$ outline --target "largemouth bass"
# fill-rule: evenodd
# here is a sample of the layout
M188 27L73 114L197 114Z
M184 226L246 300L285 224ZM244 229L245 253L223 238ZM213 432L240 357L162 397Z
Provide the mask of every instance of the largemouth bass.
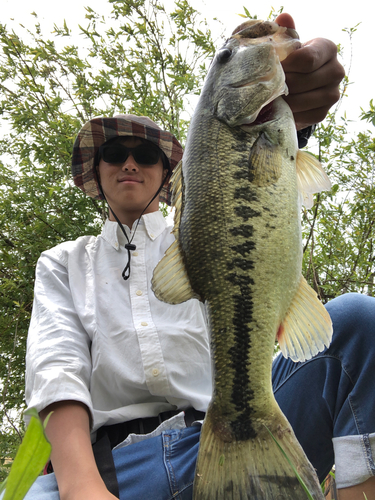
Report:
M214 378L213 396L203 425L194 486L194 500L239 500L304 499L306 495L290 465L281 452L270 433L277 439L315 499L324 499L315 473L274 398L271 381L271 369L276 336L284 354L296 361L310 358L329 344L332 333L331 321L325 309L301 275L302 251L300 216L301 200L311 205L313 193L330 187L329 180L313 156L298 151L295 126L291 110L280 95L286 92L285 78L280 61L300 46L296 33L271 22L250 21L240 27L215 55L189 129L184 157L172 179L175 213L174 242L154 271L153 286L156 296L169 303L179 303L194 297L206 302L211 337Z

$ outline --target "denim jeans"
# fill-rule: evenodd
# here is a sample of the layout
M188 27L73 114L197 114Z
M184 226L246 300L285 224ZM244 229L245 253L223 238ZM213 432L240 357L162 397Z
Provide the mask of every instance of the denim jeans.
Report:
M375 474L373 455L375 456L375 298L357 294L348 294L328 302L327 308L333 321L334 336L330 347L310 360L302 363L294 363L279 356L275 359L273 367L273 385L276 399L290 422L308 457L322 480L336 462L336 477L339 487L345 487L360 483ZM171 499L184 500L191 499L195 465L199 444L200 426L195 426L180 430L163 431L161 435L112 451L119 483L121 500L167 500ZM38 479L27 496L26 500L59 500L54 473Z
M375 455L375 298L358 294L350 293L329 302L326 307L332 319L334 332L331 344L327 349L310 360L303 363L294 363L278 355L273 364L273 386L276 400L291 424L297 437L310 461L317 470L320 480L324 479L334 463L336 468L336 480L338 487L346 487L361 483L375 473L374 459Z

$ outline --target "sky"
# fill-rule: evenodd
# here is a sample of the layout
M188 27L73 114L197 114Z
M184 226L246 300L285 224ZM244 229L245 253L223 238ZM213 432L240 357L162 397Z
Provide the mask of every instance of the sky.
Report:
M373 53L374 42L371 37L375 15L375 3L364 0L334 2L330 0L312 0L308 2L293 0L284 0L279 3L269 2L247 2L240 0L223 1L211 0L190 0L191 4L205 16L210 26L214 27L219 25L212 19L216 17L222 24L222 28L228 36L234 28L243 21L237 14L243 13L243 6L261 19L267 17L273 7L277 12L281 6L294 17L296 28L303 42L319 37L328 38L343 46L343 63L352 83L348 90L348 97L340 104L339 115L346 113L348 119L352 121L352 129L354 133L358 130L373 127L359 122L360 107L368 111L370 99L375 99L375 67ZM17 25L20 23L27 27L35 26L35 18L29 14L34 10L38 15L38 21L42 24L43 32L52 31L54 23L61 26L65 18L70 29L79 24L85 25L85 6L88 5L99 13L110 12L110 5L104 0L66 0L59 2L52 2L48 0L1 0L1 22L21 33ZM355 27L360 23L353 37L351 46L348 34L342 29ZM220 36L220 28L214 35Z

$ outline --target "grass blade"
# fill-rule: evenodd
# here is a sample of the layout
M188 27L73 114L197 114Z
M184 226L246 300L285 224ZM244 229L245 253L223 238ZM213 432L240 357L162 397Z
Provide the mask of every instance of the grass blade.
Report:
M302 487L306 493L308 499L310 500L314 500L304 482L298 473L295 467L281 446L270 430L269 430L267 426L265 426L267 430L286 459L291 467Z

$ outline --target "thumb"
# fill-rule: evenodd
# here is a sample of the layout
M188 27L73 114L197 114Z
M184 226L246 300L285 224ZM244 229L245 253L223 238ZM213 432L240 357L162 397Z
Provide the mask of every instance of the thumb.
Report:
M278 15L276 19L275 20L276 23L283 27L295 29L295 24L293 19L291 15L286 13L281 13L283 14Z

